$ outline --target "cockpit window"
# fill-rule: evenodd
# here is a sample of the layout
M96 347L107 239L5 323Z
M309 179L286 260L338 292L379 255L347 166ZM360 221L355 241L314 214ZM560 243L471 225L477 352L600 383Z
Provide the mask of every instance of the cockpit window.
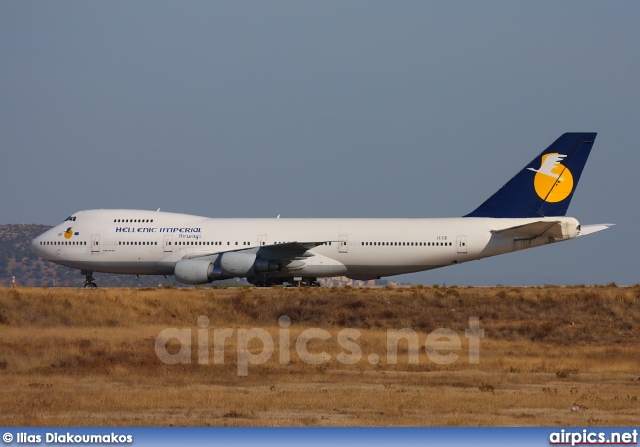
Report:
M76 221L76 217L74 216L70 216L66 219L64 220L66 221Z

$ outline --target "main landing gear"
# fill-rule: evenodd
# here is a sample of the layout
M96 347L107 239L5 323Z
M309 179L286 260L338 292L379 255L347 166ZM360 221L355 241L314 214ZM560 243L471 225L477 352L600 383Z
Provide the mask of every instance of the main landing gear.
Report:
M319 287L321 286L317 279L317 278L304 277L282 278L273 278L265 277L263 278L247 278L248 282L249 282L257 287L271 287L281 285L285 285L285 282L287 287Z
M257 287L273 287L278 285L282 285L284 282L284 280L279 278L260 278L256 279L252 278L247 280L252 284Z
M84 283L84 287L87 288L96 288L97 286L95 282L95 278L93 277L93 273L94 272L90 271L81 270L81 273L84 274L86 279Z
M317 278L301 277L295 277L285 280L289 283L288 287L321 287L320 283L317 280Z

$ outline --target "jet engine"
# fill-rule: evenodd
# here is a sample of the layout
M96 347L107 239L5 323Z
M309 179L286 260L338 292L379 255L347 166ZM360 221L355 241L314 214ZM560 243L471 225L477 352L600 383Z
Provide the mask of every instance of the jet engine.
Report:
M196 285L209 283L215 280L226 279L230 276L224 276L214 264L214 262L195 259L187 259L178 261L175 266L174 273L176 280L182 283Z
M239 252L226 252L221 255L220 260L220 264L221 272L226 275L236 277L244 277L258 275L282 270L282 265L276 261L271 260L258 257L255 253Z
M282 266L279 262L263 258L257 257L255 253L237 252L226 252L221 255L214 261L198 259L185 259L177 262L174 269L174 273L176 280L182 283L195 285L209 283L213 281L237 277L243 277L254 276L282 270Z

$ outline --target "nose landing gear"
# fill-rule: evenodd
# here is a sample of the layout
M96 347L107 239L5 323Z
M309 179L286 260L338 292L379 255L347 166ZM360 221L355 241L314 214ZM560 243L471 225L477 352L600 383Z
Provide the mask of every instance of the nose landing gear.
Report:
M86 279L84 283L84 287L87 288L96 288L97 286L95 282L95 278L93 277L93 273L94 272L90 271L81 270L81 273L84 274Z

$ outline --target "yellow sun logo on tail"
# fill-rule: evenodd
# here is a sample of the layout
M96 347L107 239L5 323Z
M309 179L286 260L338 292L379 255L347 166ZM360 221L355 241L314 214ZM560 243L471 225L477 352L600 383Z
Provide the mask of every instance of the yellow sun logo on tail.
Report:
M567 155L556 153L543 154L540 169L526 168L529 170L536 172L534 183L535 190L539 197L547 202L557 203L565 199L571 194L573 187L573 177L569 169L560 163Z

